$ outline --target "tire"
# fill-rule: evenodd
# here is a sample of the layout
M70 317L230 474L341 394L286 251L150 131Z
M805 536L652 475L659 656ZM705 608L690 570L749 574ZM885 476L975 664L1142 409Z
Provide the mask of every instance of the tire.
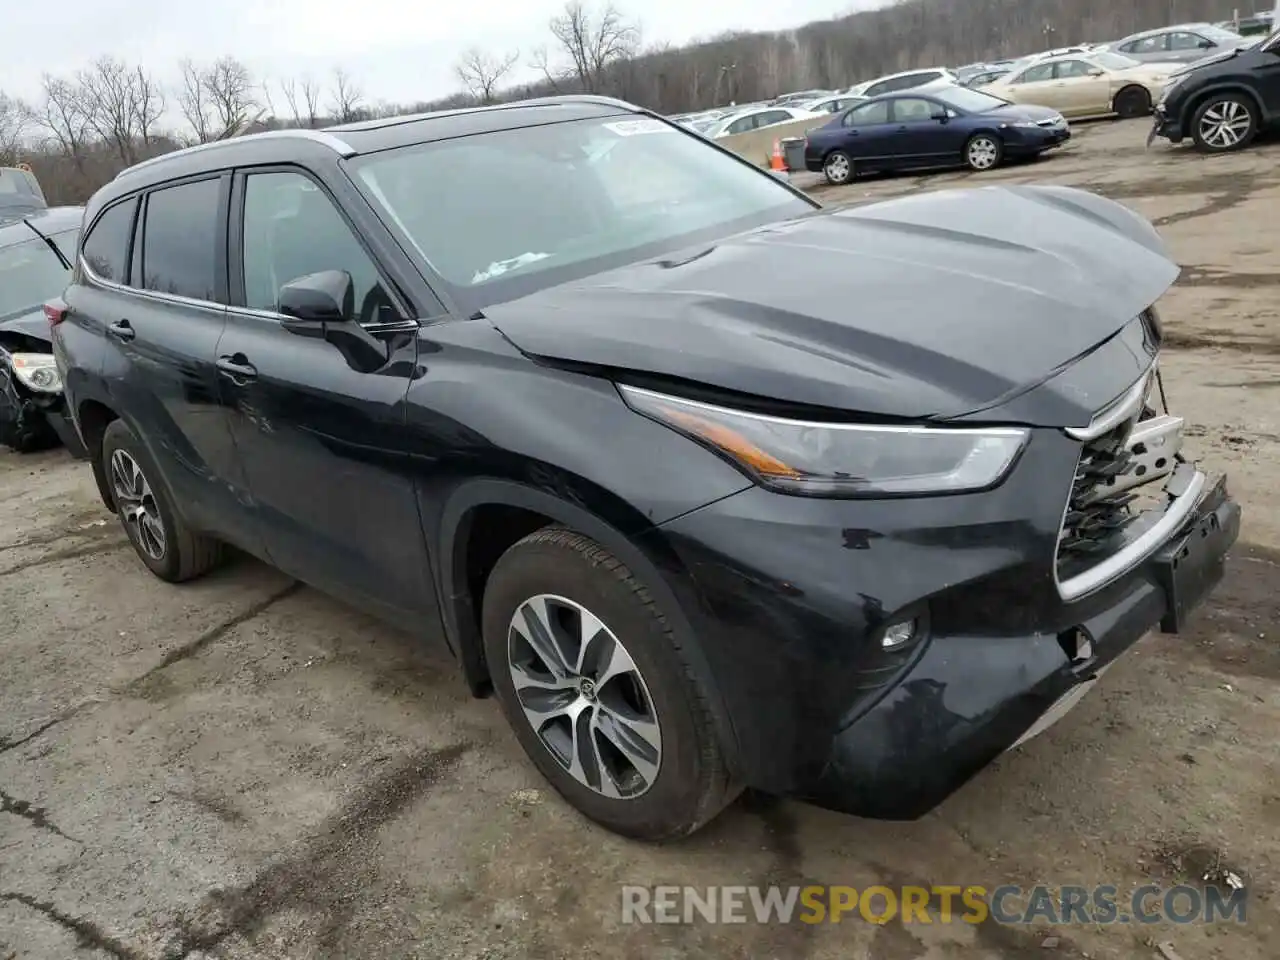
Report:
M1113 100L1113 111L1122 119L1134 119L1149 115L1152 109L1152 102L1150 92L1142 86L1129 86L1118 91Z
M679 638L642 581L623 563L590 538L554 525L534 532L511 547L497 562L484 588L482 622L485 651L496 694L522 748L546 779L576 810L613 832L639 840L664 841L689 835L714 818L740 791L729 775L703 686L694 674ZM547 644L529 624L541 621L562 639L560 649L539 657L531 640ZM541 704L550 711L535 723L524 711L527 704ZM603 626L582 643L582 625L588 616ZM630 746L626 755L605 734L611 728ZM619 668L606 678L606 661Z
M969 138L964 147L964 159L967 166L977 172L981 172L993 169L1000 165L1003 159L1003 144L999 137L989 133L978 133Z
M823 172L829 184L838 186L848 184L856 177L854 161L845 151L837 150L831 153L824 159Z
M104 432L100 454L107 479L112 505L140 560L158 578L173 583L184 582L200 576L217 566L222 558L222 546L218 541L192 531L180 517L159 472L143 444L122 420L111 421Z
M1257 134L1259 125L1258 109L1251 99L1243 93L1229 92L1208 97L1194 112L1190 131L1197 149L1207 153L1225 153L1244 148L1249 145Z
M27 454L52 449L60 444L60 438L42 414L28 414L22 418L19 424L7 426L0 431L0 440L13 451L20 454Z

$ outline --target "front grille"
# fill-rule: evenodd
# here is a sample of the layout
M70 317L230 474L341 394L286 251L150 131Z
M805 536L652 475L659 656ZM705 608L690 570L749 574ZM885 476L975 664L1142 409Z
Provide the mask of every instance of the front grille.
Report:
M1109 495L1105 489L1108 482L1126 471L1131 464L1132 455L1125 445L1135 421L1128 420L1098 438L1086 442L1080 454L1059 539L1057 564L1060 579L1077 573L1100 560L1111 551L1115 539L1138 515L1130 506L1139 495L1130 489Z

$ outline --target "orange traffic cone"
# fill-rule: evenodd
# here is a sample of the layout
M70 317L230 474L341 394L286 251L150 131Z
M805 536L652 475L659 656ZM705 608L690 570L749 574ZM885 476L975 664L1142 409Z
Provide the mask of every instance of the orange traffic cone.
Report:
M774 171L786 171L787 169L779 138L774 140L772 155L770 161L770 169Z

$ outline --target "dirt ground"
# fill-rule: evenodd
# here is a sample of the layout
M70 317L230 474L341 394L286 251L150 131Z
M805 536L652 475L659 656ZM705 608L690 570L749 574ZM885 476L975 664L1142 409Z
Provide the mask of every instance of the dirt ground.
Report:
M1280 865L1280 507L1280 332L1274 328L1280 284L1280 144L1215 159L1163 145L1144 152L1145 122L1082 126L1070 148L1040 162L985 174L884 178L821 194L829 204L978 183L1050 181L1086 187L1129 204L1159 224L1185 272L1162 306L1171 344L1164 363L1172 408L1188 418L1195 455L1229 472L1247 516L1226 580L1187 636L1149 636L1058 727L1007 755L926 819L905 825L864 821L750 796L689 842L660 848L627 843L588 824L543 787L492 702L469 699L449 659L249 560L181 589L147 575L98 501L88 470L60 453L0 459L0 960L86 958L420 958L699 957L911 960L915 958L1150 957L1166 941L1183 960L1275 958L1280 926L1276 897ZM634 926L620 923L620 884L1115 884L1123 893L1148 880L1170 884L1229 867L1245 880L1249 893L1247 924L1023 927L891 924Z

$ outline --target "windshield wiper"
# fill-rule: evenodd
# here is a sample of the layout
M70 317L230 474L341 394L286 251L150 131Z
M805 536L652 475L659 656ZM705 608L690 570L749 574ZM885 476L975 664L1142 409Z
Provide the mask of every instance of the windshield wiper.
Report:
M50 248L65 269L70 272L73 270L72 264L53 240L48 236L42 232L27 219L23 217L22 222L38 237Z

